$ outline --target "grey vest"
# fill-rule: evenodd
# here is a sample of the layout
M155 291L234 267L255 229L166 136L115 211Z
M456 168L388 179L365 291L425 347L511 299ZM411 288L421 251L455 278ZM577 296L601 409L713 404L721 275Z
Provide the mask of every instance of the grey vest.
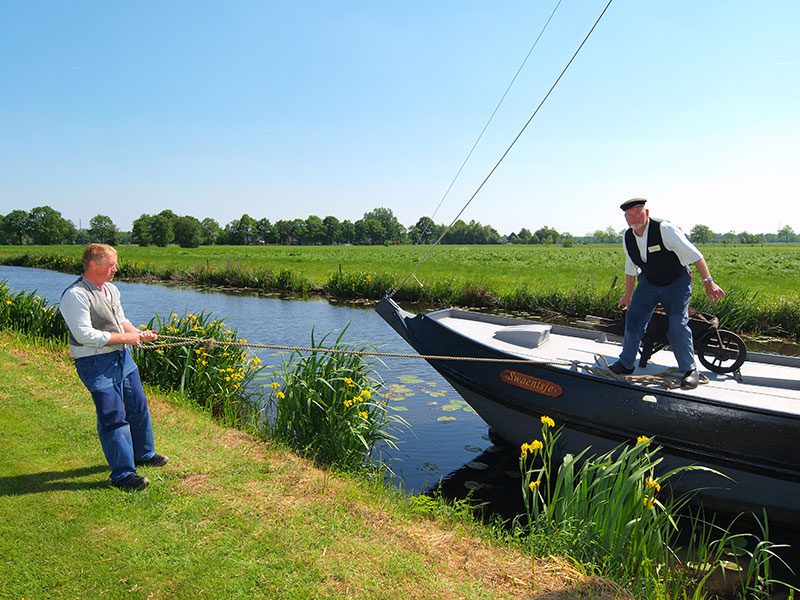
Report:
M108 291L109 297L99 288L81 276L62 293L62 297L70 289L76 287L89 298L90 308L90 318L93 329L115 333L124 333L124 328L122 324L126 319L122 309L119 291L114 285L108 283L104 285ZM113 345L109 344L103 347L101 353L111 352L124 349L124 345L120 344ZM70 344L74 346L82 346L73 335L70 330Z

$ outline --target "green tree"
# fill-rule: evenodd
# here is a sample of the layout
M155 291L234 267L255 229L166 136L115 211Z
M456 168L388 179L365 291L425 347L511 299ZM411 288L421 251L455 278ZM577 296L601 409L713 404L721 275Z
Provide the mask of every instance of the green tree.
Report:
M150 223L150 235L152 243L160 247L167 247L174 239L174 233L173 222L170 217L161 213L152 217Z
M409 228L408 235L411 243L430 244L436 241L441 233L442 228L435 223L429 216L423 216L418 219L416 224Z
M4 217L2 224L2 235L4 242L12 244L23 245L29 237L29 229L30 221L28 212L23 210L13 210Z
M328 245L332 245L340 242L341 230L341 225L339 220L334 216L329 215L323 219L323 223L325 230L325 243Z
M794 240L796 236L794 231L792 227L787 225L781 228L780 228L778 232L778 237L780 241L781 237L785 243L787 243Z
M354 223L349 220L344 220L340 223L339 232L339 241L343 243L348 243L350 244L355 243L355 227Z
M391 210L387 208L380 207L372 210L364 214L362 218L365 222L371 219L377 220L381 225L380 231L383 239L379 242L371 242L374 243L383 243L384 241L395 242L401 242L402 238L405 233L405 228L399 222Z
M132 242L143 247L148 246L153 243L152 234L152 224L153 216L146 214L142 214L140 217L133 221L132 227L131 238Z
M226 243L234 245L247 245L256 242L258 238L258 226L257 221L245 213L240 219L232 221L226 226Z
M709 244L714 238L715 234L708 226L701 224L696 224L691 230L689 236L690 241L695 244Z
M118 245L119 241L119 231L117 227L113 222L111 218L105 215L98 214L91 219L89 224L88 237L89 241L107 244L114 246Z
M264 243L269 244L274 244L277 240L275 229L269 219L263 218L257 221L257 231L259 239Z
M201 245L212 245L216 244L221 232L221 229L217 221L208 217L203 219L201 223L202 231L202 238Z
M31 209L29 217L29 231L33 243L43 245L60 244L73 243L77 233L74 224L62 217L61 213L48 206L42 206Z
M176 219L174 225L174 241L182 247L195 248L199 246L203 239L203 228L201 222L196 218L192 216L181 216Z
M305 221L306 230L304 243L317 244L321 244L325 243L327 235L327 231L322 219L316 215L310 215Z

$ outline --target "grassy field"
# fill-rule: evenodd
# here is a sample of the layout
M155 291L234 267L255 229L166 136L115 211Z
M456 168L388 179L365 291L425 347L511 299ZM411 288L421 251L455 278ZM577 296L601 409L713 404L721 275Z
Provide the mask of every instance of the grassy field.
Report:
M0 562L0 598L240 598L504 598L519 597L564 599L582 596L578 586L594 598L614 598L614 586L581 575L564 560L536 561L510 546L500 547L479 536L475 526L415 513L413 504L382 488L318 469L273 444L259 443L243 433L220 426L179 399L150 393L158 449L172 458L166 468L144 470L152 485L142 493L126 494L110 486L106 466L96 436L92 403L62 351L52 352L6 332L0 333Z
M420 267L416 275L423 287L412 279L397 293L398 300L419 301L431 305L490 306L503 309L536 312L557 312L574 318L592 314L604 316L621 316L615 305L624 287L623 252L619 245L559 246L440 246ZM402 246L213 246L194 249L120 246L121 278L181 281L201 285L218 285L275 292L319 291L339 299L364 298L375 299L402 279L426 252L426 247ZM702 286L696 285L694 307L715 312L727 327L743 333L800 339L800 290L796 283L800 268L800 244L774 244L757 246L710 245L702 248L715 279L730 295L723 304L712 307L705 301ZM81 246L0 246L0 263L42 267L78 272Z
M546 291L575 289L589 285L609 287L615 276L623 277L623 253L619 245L594 245L566 248L558 246L442 246L437 248L416 273L423 282L450 280L478 282L501 294L512 291L523 284ZM119 248L122 263L144 263L158 269L184 269L207 266L262 269L278 272L284 268L300 273L315 285L322 286L332 274L340 270L348 272L386 273L397 278L405 276L427 250L424 246L207 246L194 249L126 246ZM758 293L765 299L800 295L796 281L800 271L800 244L773 244L769 245L711 245L701 248L717 281L726 289L747 289ZM55 254L78 258L83 247L71 246L0 246L0 261L25 254Z

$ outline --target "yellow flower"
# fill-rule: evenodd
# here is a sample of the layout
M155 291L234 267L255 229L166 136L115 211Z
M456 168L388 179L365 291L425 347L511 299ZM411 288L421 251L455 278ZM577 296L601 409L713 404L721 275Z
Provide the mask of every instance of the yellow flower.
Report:
M363 398L370 399L372 395L372 393L368 390L362 390L361 395Z
M642 444L646 444L650 442L651 438L647 436L643 435L637 438L637 445Z
M345 400L343 403L345 407L349 407L353 405L352 400Z
M367 412L363 411L362 411L358 413L361 418L367 419L369 415L368 414Z
M252 360L253 363L257 365L262 363L261 359L259 357L255 356Z
M146 324L140 324L139 327L139 329L144 330L147 328Z
M180 316L176 313L172 313L171 315L171 319L175 319L179 317Z
M161 354L163 355L164 353L163 349L156 349L156 353Z
M231 377L230 376L226 376L225 379L226 383L227 382L231 380Z
M529 486L528 486L531 491L533 491L539 486L541 482L540 480L536 480L529 483Z
M279 399L283 399L285 398L285 394L281 391L279 391L276 393L276 397Z
M542 448L543 447L543 443L542 442L538 440L534 440L530 445L529 443L529 447L532 452Z
M549 427L553 428L555 425L554 420L547 416L542 416L541 418L541 422Z
M656 481L648 477L645 481L646 485L650 488L655 488L656 492L660 492L661 488L660 484Z
M355 387L355 385L352 379L348 377L345 377L343 380L347 387Z
M277 382L273 382L272 381L271 386L274 389L278 389L280 386L281 385Z
M523 443L520 448L521 453L521 457L525 457L529 451L530 447L528 443Z
M643 500L644 505L647 509L652 510L654 507L654 499L652 498L645 497Z
M201 360L200 363L204 366L208 364L208 361L204 360Z
M194 350L194 352L198 355L199 355L203 353L203 349L201 348Z
M13 303L12 301L7 299L6 302L7 305L12 305Z

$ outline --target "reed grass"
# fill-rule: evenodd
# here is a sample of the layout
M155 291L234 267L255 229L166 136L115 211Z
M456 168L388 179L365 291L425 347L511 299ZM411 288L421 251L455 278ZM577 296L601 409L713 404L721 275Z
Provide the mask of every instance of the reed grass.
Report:
M405 424L403 418L387 414L387 398L380 393L381 383L368 363L358 355L342 353L318 353L313 351L305 355L295 352L284 358L279 378L271 383L270 410L274 417L269 428L271 437L286 444L295 451L323 465L346 471L357 471L371 468L375 463L374 451L379 442L396 449L390 427ZM330 346L333 350L348 350L352 348L342 343L343 330ZM311 348L326 346L328 335L317 341L312 330Z
M599 573L623 582L639 596L666 598L704 598L712 595L711 582L722 580L727 591L734 591L742 598L767 598L775 588L794 589L771 577L771 562L781 560L776 551L779 547L769 542L766 513L759 523L760 534L732 534L733 522L726 529L706 520L701 512L692 512L688 507L692 494L677 497L669 490L669 480L687 471L704 470L725 477L722 473L702 466L686 466L659 473L660 450L649 437L641 436L634 445L623 444L600 456L588 455L588 448L576 455L565 454L557 468L553 461L561 430L549 417L543 416L540 439L522 445L519 462L525 516L514 524L535 544L544 539L562 539L544 546L565 551L581 564L594 565ZM681 527L689 526L692 539L686 549L679 548L678 535Z
M57 310L55 305L48 305L47 301L36 294L36 291L21 291L13 295L6 281L0 281L0 328L26 334L53 347L67 342L69 334L63 320Z

